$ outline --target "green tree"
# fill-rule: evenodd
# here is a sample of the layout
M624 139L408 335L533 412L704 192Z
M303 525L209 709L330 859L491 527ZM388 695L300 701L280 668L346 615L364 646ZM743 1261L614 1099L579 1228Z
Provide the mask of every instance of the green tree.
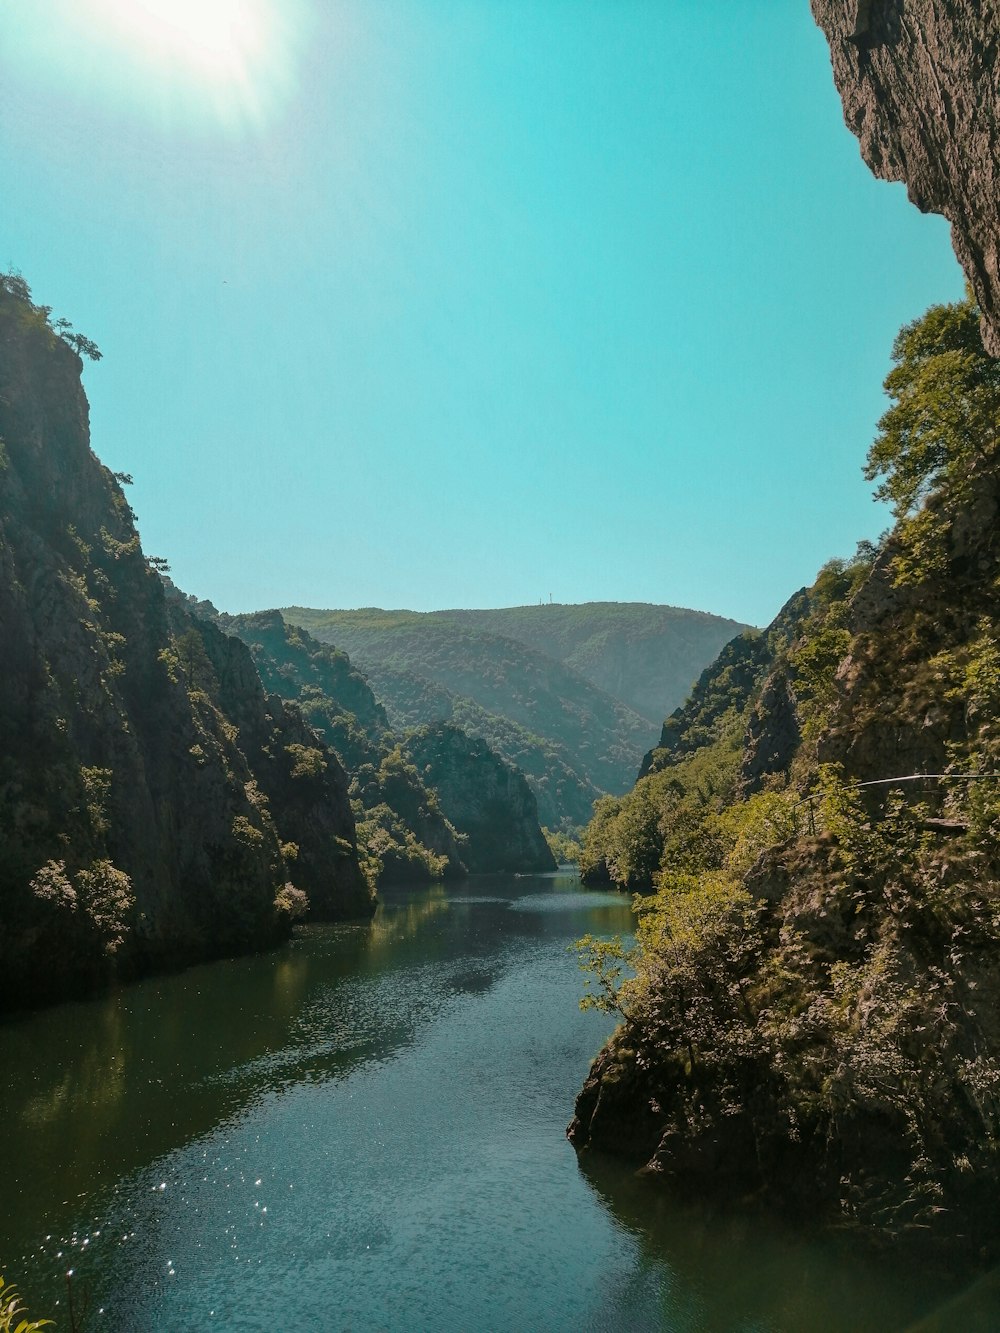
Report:
M217 683L213 666L201 635L196 629L192 628L176 638L174 644L177 660L185 685L189 691L200 690L211 696L217 689Z
M935 306L899 332L892 349L893 367L883 384L893 404L879 420L879 433L869 452L865 473L867 480L881 479L876 495L891 502L897 518L903 519L914 512L928 495L944 485L960 494L965 480L995 456L1000 439L1000 363L984 352L979 329L979 310L970 297L959 303Z

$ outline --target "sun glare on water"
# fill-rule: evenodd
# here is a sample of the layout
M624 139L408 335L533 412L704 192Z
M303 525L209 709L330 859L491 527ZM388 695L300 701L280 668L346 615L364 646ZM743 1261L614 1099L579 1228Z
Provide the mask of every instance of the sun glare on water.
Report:
M89 96L115 105L128 105L162 122L222 126L235 130L265 124L286 101L295 83L295 52L300 43L308 0L50 0L50 7L20 8L14 28L17 40L8 49L18 52L25 67L44 68L64 85L84 88ZM0 31L4 26L4 11L0 3Z

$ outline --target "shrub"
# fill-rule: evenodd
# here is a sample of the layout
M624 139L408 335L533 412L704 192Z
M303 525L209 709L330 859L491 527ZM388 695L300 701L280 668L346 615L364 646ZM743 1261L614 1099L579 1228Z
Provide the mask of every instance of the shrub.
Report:
M25 1309L20 1300L15 1287L0 1276L0 1333L35 1333L39 1330L51 1326L53 1321L44 1319L31 1321L22 1318L16 1323L17 1316L25 1314Z

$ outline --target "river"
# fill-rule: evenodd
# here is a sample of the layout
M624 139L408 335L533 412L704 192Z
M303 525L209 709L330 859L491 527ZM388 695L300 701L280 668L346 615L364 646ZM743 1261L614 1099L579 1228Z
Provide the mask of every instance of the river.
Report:
M6 1093L0 1108L0 1272L19 1284L35 1316L55 1316L58 1333L68 1331L66 1271L75 1305L88 1304L83 1327L125 1333L182 1330L651 1330L821 1333L906 1328L954 1297L943 1278L849 1255L837 1246L736 1214L725 1218L679 1206L616 1162L578 1160L563 1136L577 1090L612 1023L605 1016L577 1008L583 980L569 947L581 934L627 933L633 924L627 899L582 890L574 875L489 878L386 895L373 922L301 929L283 950L148 980L99 1000L54 1008L0 1024ZM922 1329L1000 1327L1000 1300L981 1289L921 1325Z

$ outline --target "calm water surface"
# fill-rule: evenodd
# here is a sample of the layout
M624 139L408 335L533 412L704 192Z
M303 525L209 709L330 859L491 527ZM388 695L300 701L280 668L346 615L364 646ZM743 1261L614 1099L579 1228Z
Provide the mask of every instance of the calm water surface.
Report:
M999 1328L1000 1302L987 1283L957 1299L941 1278L844 1256L833 1247L744 1219L705 1216L679 1207L616 1163L588 1161L582 1171L564 1135L577 1090L611 1023L577 1008L582 979L568 945L584 933L628 933L632 918L625 898L582 891L574 876L494 877L388 897L372 923L304 929L283 951L147 981L104 1000L56 1008L0 1027L0 1051L8 1089L0 1112L0 1270L19 1282L34 1312L65 1320L64 1272L72 1268L74 1300L90 1302L84 1327L134 1333L150 1330L679 1330L794 1331Z

